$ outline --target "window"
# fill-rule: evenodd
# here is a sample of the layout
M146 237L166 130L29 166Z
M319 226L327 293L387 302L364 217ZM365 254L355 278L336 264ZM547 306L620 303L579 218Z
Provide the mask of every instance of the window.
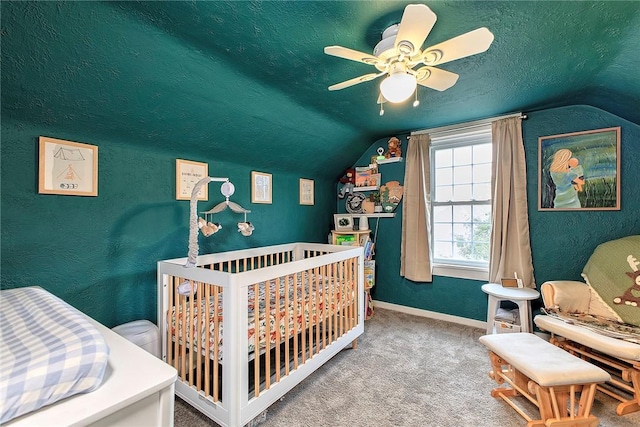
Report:
M431 205L432 247L434 274L480 279L485 279L488 268L491 225L491 165L492 159L491 124L464 131L453 131L431 135ZM480 274L473 274L474 270Z

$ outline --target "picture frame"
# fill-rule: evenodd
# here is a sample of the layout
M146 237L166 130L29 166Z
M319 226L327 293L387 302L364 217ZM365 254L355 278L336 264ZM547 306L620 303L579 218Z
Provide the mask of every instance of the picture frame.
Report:
M620 127L607 128L539 137L538 170L538 211L599 210L620 210Z
M299 205L314 205L314 180L308 179L300 178L299 183Z
M44 136L39 136L39 169L38 190L39 194L48 194L97 197L98 193L98 146L52 138Z
M253 171L251 173L251 203L268 204L272 204L272 175L268 173Z
M353 219L352 215L348 214L334 214L334 219L335 231L353 231Z
M197 182L208 176L208 164L189 160L180 159L176 159L176 200L190 200L193 189ZM202 201L208 201L208 185L204 185L199 189L197 200Z

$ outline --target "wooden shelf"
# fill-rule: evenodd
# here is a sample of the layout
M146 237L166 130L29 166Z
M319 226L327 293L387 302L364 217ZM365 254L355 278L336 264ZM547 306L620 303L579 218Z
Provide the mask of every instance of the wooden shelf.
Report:
M366 213L358 214L351 214L354 216L364 216L372 218L390 218L395 217L395 213L391 212L393 213L380 213L364 214Z
M376 160L376 163L381 164L393 163L398 162L402 162L404 158L400 157L391 157L391 158L379 160Z
M353 190L355 192L374 191L380 190L378 186L362 186L360 187L354 187Z

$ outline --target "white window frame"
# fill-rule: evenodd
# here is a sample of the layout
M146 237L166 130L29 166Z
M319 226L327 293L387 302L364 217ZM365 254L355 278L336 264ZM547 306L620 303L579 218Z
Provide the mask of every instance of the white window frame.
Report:
M442 204L435 202L435 150L480 144L491 143L491 122L482 124L460 129L450 129L430 134L431 141L430 148L430 187L429 206L430 212L431 230L434 230L434 218L433 211L436 206L441 206ZM433 256L434 237L432 232L430 244L432 249L433 264L433 275L478 280L488 280L488 263L467 262L461 261L448 262L449 260L438 259ZM485 204L491 207L491 199L479 201L475 200L459 202L449 202L444 205L460 203L461 204Z

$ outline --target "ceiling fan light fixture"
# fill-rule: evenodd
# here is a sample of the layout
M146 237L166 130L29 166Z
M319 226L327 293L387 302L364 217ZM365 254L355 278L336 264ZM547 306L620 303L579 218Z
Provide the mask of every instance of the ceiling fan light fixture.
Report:
M393 73L383 80L380 85L380 91L386 100L392 103L399 103L408 99L416 91L417 83L415 76L403 71Z

